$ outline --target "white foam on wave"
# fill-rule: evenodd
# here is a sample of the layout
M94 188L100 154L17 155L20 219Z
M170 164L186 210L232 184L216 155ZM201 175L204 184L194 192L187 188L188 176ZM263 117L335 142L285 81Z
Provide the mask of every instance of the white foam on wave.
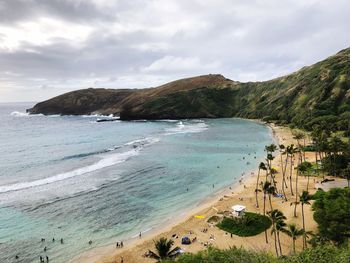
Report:
M159 138L147 137L143 137L145 138L138 139L128 142L124 144L125 146L136 145L141 145L154 143L159 141Z
M174 119L163 119L159 120L156 120L156 122L170 122L171 123L178 122L178 120Z
M20 117L30 117L41 116L45 116L42 114L30 114L26 112L24 112L14 111L10 113L11 116Z
M160 140L157 138L146 138L138 141L143 142L143 143L136 146L132 149L125 152L112 154L107 155L97 162L90 165L73 170L68 172L62 173L49 177L29 182L25 182L7 185L0 186L0 193L2 193L21 190L29 188L36 187L53 183L89 173L98 170L118 164L126 161L130 158L139 154L143 147L154 143ZM135 145L135 141L127 144L128 145Z
M197 121L194 123L185 123L185 124L181 121L179 121L176 126L177 127L167 129L165 135L170 135L188 133L197 133L202 132L208 129L208 125L205 122L201 121Z
M95 114L92 114L88 115L80 115L81 117L86 118L100 118L98 117L109 118L118 119L121 117L117 116L112 115L114 114L107 115Z

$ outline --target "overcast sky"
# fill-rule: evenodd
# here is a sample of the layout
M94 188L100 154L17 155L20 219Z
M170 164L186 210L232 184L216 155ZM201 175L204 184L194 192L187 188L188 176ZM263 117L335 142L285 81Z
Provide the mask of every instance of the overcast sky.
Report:
M350 46L350 0L170 0L0 0L0 101L39 101L71 90L92 87L125 88L140 88L156 86L180 78L211 73L219 73L233 80L245 81L264 80L283 75L320 60Z

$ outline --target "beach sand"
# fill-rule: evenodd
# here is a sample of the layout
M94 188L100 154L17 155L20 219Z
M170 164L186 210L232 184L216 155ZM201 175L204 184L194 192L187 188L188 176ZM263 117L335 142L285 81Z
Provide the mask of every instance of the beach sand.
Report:
M232 206L238 204L245 205L248 212L263 213L263 194L259 192L259 209L255 205L255 191L257 175L257 171L244 178L241 184L237 183L226 189L213 199L208 200L200 206L188 212L187 216L183 216L175 219L166 226L148 234L144 235L140 238L125 242L124 248L117 248L113 245L105 247L93 249L73 259L73 263L85 263L89 262L106 263L120 262L122 257L125 263L155 262L155 260L143 256L149 249L154 250L154 241L162 237L171 238L174 234L179 237L174 239L175 243L174 246L179 246L186 252L196 252L205 249L204 243L207 242L213 246L222 249L229 248L234 246L259 251L268 251L275 253L273 234L272 236L269 229L268 234L269 243L266 245L264 232L258 235L251 237L241 237L234 235L231 239L231 235L208 223L207 221L211 216L216 215L218 211L231 211ZM285 190L288 200L286 203L280 198L272 197L272 202L273 208L281 210L287 218L287 223L294 223L300 227L302 226L301 211L301 205L297 206L297 218L293 217L294 206L289 205L295 200L295 196L291 196L289 188ZM270 124L275 138L279 144L287 145L292 144L297 145L297 143L293 138L291 129ZM307 231L315 231L317 226L313 219L311 206L305 206L305 222ZM283 253L287 254L292 253L291 238L281 233L281 242ZM281 174L280 157L276 156L272 166L278 170L276 177L277 185L278 189L281 189ZM306 189L307 178L303 176L299 176L298 190L299 194ZM181 245L181 238L187 235L190 239L197 238L197 241L189 245ZM320 180L320 178L310 177L309 193L315 193L315 182ZM306 157L308 161L314 161L314 153L306 153ZM302 246L302 238L297 240L297 250L301 250ZM270 211L270 206L267 197L266 206L266 210ZM295 172L294 170L293 181L293 189L295 192ZM197 215L205 216L202 220L194 217ZM201 232L205 228L209 230L205 233ZM264 176L261 176L260 182L264 180ZM209 238L214 235L214 239Z

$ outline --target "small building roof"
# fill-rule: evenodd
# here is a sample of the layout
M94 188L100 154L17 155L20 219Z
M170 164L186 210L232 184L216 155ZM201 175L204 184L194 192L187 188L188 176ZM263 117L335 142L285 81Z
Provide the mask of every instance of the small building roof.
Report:
M235 211L240 212L246 209L246 207L242 205L236 205L232 206L232 209Z

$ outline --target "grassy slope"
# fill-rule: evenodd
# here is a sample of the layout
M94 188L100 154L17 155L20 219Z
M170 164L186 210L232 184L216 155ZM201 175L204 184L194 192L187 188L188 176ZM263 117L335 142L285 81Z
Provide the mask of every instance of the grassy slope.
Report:
M211 117L229 117L234 116L250 118L263 118L267 120L276 120L283 123L291 123L299 127L310 129L313 124L325 122L334 124L336 130L347 130L350 124L350 49L346 49L325 60L286 76L263 82L236 83L224 86L219 83L210 87L204 86L189 90L169 91L158 96L148 98L134 108L131 102L127 110L129 115L125 114L125 118L163 118L167 117L184 118Z
M265 82L242 84L241 94L243 106L237 114L239 116L253 118L263 118L275 120L280 120L287 123L292 123L299 127L310 128L314 123L318 123L323 120L336 123L338 129L346 129L350 119L350 49L346 49L331 57L323 61L302 69L290 75Z
M30 110L33 113L56 114L86 114L99 112L105 114L120 114L122 119L204 118L227 117L261 118L267 120L273 120L283 123L289 123L302 128L310 129L316 123L332 124L333 130L347 130L350 135L350 48L341 51L325 60L286 76L263 82L256 82L240 83L227 79L221 75L206 75L174 81L155 88L136 90L88 89L67 93L40 103Z

